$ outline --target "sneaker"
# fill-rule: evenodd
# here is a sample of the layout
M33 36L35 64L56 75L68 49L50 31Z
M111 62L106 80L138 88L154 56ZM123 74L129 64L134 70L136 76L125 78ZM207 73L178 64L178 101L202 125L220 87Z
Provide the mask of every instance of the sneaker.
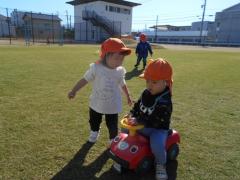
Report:
M96 142L99 136L99 131L90 131L90 134L88 140L89 142L94 143Z
M156 164L156 180L167 180L168 179L167 170L166 172L166 167L165 166L160 164Z

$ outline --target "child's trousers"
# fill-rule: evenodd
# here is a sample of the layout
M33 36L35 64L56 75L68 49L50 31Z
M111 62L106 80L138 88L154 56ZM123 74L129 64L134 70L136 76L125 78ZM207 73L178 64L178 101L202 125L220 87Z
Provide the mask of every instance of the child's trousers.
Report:
M153 155L154 153L155 160L157 164L165 165L167 160L166 148L166 142L168 135L168 130L159 129L151 128L145 128L138 131L138 132L145 136L146 136L150 138L150 144Z
M142 59L143 61L143 65L145 68L147 61L147 57L138 56L137 59L136 65L134 66L138 66L140 63Z
M112 139L117 136L118 132L118 114L105 114L105 118L107 127L109 132L109 139ZM89 111L89 115L90 119L89 120L90 126L92 131L98 131L100 130L100 126L102 121L102 116L103 114L97 112L90 108Z

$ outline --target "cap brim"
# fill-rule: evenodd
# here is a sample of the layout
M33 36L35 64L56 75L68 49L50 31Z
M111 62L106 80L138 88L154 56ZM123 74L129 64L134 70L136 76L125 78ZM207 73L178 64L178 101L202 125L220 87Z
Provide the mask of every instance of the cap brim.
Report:
M131 53L131 49L127 48L122 48L120 52L125 54L126 55L130 55Z

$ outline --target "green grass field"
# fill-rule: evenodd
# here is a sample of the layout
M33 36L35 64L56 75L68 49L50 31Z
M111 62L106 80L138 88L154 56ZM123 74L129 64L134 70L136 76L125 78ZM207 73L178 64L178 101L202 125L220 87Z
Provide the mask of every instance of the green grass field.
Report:
M91 146L85 143L89 135L88 114L88 99L91 89L91 84L84 87L73 101L67 100L67 93L82 76L91 62L96 61L99 46L89 45L67 46L34 46L30 47L18 46L0 46L0 164L0 179L17 179L72 179L77 180L104 179L126 179L137 180L154 179L154 172L138 178L133 172L121 175L115 173L111 168L113 162L106 156L106 148L108 135L105 124L103 121L100 139L95 145ZM181 135L180 154L177 162L168 163L169 179L192 180L239 180L240 158L240 93L240 52L179 51L160 49L154 49L154 57L164 57L171 63L174 69L174 78L173 95L174 109L172 117L172 127L178 130ZM145 85L144 81L136 77L141 71L134 71L135 57L134 53L125 59L124 65L127 70L126 77L129 89L134 99L138 98ZM127 113L129 109L124 98L124 110L120 117Z

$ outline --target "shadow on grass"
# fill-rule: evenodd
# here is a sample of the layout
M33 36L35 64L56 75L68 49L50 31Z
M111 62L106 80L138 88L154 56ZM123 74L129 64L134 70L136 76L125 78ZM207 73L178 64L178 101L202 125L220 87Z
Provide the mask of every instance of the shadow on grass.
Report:
M149 172L148 173L141 176L136 174L136 173L132 171L128 171L122 174L118 174L116 171L111 168L112 169L110 169L102 174L99 178L95 178L101 180L113 180L111 179L118 180L154 180L155 178L155 169L153 169ZM176 161L170 161L172 162L168 162L167 164L168 180L176 180L177 178L177 170L178 162Z
M115 171L115 170L111 168L99 176L101 177L96 177L96 174L101 171L104 165L107 161L109 159L108 154L108 150L103 151L94 162L86 166L83 166L83 163L86 156L88 152L94 144L86 142L73 158L64 168L51 178L53 180L107 180L113 180L111 179L118 180L150 180L155 179L154 169L147 174L141 177L133 172L132 171L128 171L124 173L120 174ZM172 161L167 164L167 169L169 177L169 180L175 180L177 176L177 165L178 165L177 161Z
M140 75L140 73L141 75L144 69L142 69L138 70L137 68L133 68L131 71L126 73L125 75L125 79L128 80L132 79L132 78Z

